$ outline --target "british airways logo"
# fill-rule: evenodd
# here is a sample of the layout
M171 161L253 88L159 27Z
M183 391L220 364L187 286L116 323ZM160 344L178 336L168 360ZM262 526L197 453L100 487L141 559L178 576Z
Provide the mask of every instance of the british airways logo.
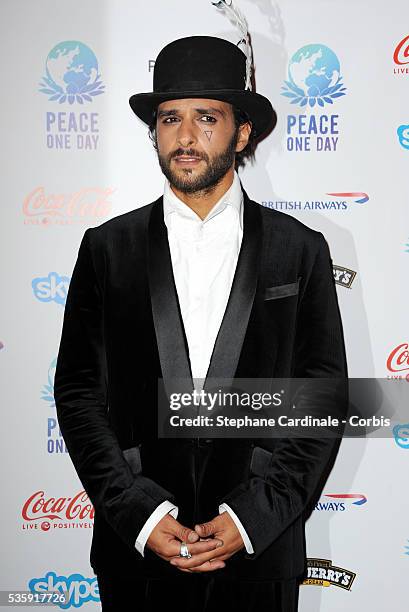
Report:
M346 511L350 505L361 506L367 503L367 497L362 494L354 494L324 494L315 507L316 511L342 512Z

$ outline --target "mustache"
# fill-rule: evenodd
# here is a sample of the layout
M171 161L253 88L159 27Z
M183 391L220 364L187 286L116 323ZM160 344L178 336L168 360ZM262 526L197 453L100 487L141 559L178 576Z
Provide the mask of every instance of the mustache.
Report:
M204 153L200 153L194 149L190 148L191 149L186 149L178 148L178 149L171 153L169 157L170 160L175 157L181 156L185 156L196 157L208 161L208 156Z

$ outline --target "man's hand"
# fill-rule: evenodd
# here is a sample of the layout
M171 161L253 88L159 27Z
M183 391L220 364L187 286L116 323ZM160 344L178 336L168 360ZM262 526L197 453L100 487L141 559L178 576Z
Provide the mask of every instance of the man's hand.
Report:
M193 555L197 556L204 553L211 554L210 552L223 544L218 538L201 539L196 531L182 525L169 514L166 514L158 523L152 531L147 541L146 545L162 559L169 561L180 553L181 542L185 541L188 545L189 552Z
M177 557L171 560L171 564L186 572L197 572L210 571L214 569L220 569L225 566L224 561L244 547L244 542L234 522L228 512L223 512L210 521L206 523L195 526L195 533L202 538L207 538L211 535L218 540L223 542L223 545L209 551L194 553L189 545L189 551L193 555L191 559Z

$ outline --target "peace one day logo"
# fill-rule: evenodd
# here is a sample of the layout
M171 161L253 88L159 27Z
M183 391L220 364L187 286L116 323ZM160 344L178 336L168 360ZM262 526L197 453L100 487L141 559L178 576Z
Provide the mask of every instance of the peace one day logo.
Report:
M305 110L316 109L332 106L340 98L346 95L346 88L343 83L339 59L329 47L321 44L309 44L301 48L291 57L288 67L288 80L284 81L281 94L290 100L290 104L297 105ZM339 114L311 113L300 113L287 115L287 151L336 151L339 139Z
M56 45L49 53L46 60L46 72L39 91L49 96L49 101L58 101L60 104L67 101L71 105L75 102L81 104L92 101L94 97L103 93L105 87L102 83L98 68L98 61L93 51L86 45L78 41L65 41Z
M54 46L48 54L45 64L45 72L38 91L48 96L48 102L60 105L66 104L83 106L94 101L95 97L104 93L105 86L102 82L97 59L91 48L79 41L63 41ZM54 109L46 112L47 147L54 149L76 149L93 150L97 149L99 138L98 112L83 112L77 113L73 110L69 112Z

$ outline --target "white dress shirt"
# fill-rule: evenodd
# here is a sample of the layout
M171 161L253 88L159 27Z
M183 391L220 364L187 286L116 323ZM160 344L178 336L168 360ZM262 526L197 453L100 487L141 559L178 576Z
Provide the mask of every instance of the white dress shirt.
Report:
M189 356L195 388L200 390L206 375L214 345L228 301L239 254L243 233L243 196L238 175L235 171L232 185L214 206L203 220L173 192L167 179L165 181L163 201L164 222L166 223L174 277L189 349ZM177 519L178 507L167 500L159 505L148 519L138 535L135 545L143 557L145 544L151 532L158 522L168 513ZM238 517L227 504L220 504L219 513L227 511L235 523L243 539L246 550L249 554L255 553L250 540Z

